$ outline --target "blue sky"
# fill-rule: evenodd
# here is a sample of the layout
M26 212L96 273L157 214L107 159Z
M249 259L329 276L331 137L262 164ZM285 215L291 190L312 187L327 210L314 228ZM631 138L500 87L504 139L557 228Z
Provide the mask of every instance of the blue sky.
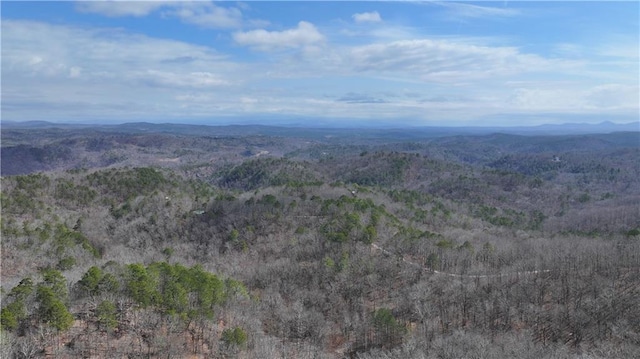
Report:
M405 125L413 126L524 125L573 122L598 123L604 121L625 123L639 120L639 2L534 2L512 1L490 2L415 1L397 2L256 1L242 2L91 1L77 2L1 2L2 31L2 120L44 120L56 122L117 123L136 121L226 124L231 123L318 124Z

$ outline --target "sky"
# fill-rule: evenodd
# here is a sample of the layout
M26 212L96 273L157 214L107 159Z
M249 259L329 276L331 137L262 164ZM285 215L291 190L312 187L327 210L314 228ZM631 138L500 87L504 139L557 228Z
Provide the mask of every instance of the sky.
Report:
M215 1L171 2L163 1L1 1L1 120L80 123L166 122L208 124L260 124L398 126L514 126L556 123L640 122L639 2L549 1L454 2L450 1L339 2L319 1Z

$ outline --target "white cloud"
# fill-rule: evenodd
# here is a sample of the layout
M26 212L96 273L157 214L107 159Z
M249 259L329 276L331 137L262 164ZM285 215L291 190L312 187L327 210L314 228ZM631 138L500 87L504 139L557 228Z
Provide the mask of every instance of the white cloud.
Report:
M379 13L376 11L372 12L368 12L360 13L353 14L352 17L356 23L378 22L381 22L382 20Z
M163 7L170 5L175 5L176 1L139 1L117 0L101 0L97 1L80 1L76 2L76 10L87 13L95 13L111 17L117 17L130 16L139 17L146 16L155 11Z
M201 88L225 86L230 84L228 80L221 79L219 75L208 72L182 72L162 71L150 69L134 76L134 78L150 86L162 86L172 88L188 87L195 88Z
M498 76L506 76L524 72L547 71L552 68L557 70L574 66L577 64L561 60L550 60L537 55L521 53L517 48L481 46L447 40L418 39L420 40L406 40L360 46L352 49L349 55L349 61L355 70L365 72L404 73L424 81L447 82L466 82Z
M511 17L519 15L520 11L516 9L504 7L500 8L496 7L485 6L451 1L436 1L428 3L441 6L448 10L451 16L455 18L471 18L494 17Z
M52 25L39 22L4 20L2 25L3 35L3 73L23 74L40 75L44 74L52 76L61 73L51 69L60 68L66 74L74 66L82 69L82 74L113 74L113 76L120 76L152 68L199 71L208 71L208 67L225 63L224 57L208 47L193 45L178 41L153 38L142 35L126 33L117 29L99 28L87 28L70 26Z
M3 46L2 50L3 118L16 118L27 116L68 119L83 115L89 118L104 118L169 117L182 115L175 103L176 92L184 91L222 93L243 82L239 75L247 71L209 48L176 41L153 38L141 35L125 33L117 29L73 27L26 21L2 20Z
M583 108L582 94L575 91L568 91L564 88L557 88L540 87L536 88L521 88L515 89L512 95L505 104L505 108L523 112L537 112L541 111L550 112L558 112L564 109L571 108L575 110Z
M127 16L140 17L146 16L156 11L164 10L161 15L169 17L176 17L185 23L192 24L200 27L209 28L238 28L242 26L243 19L241 11L237 8L231 7L224 7L218 6L211 2L206 1L166 1L144 0L140 1L120 0L109 0L107 1L80 1L76 3L76 9L81 12L90 13L95 13L110 17L123 17Z
M82 69L81 67L73 66L69 69L69 77L72 78L77 78L81 76Z
M168 16L175 16L179 18L184 22L206 28L240 28L243 20L241 10L232 7L228 8L217 6L212 3L206 2L182 2L179 7L166 13Z
M233 35L234 40L241 45L248 46L263 51L267 51L286 48L302 48L316 45L324 41L324 37L313 24L301 20L296 28L282 31L267 31L263 29L254 30L246 32L238 32Z
M632 113L640 107L640 91L638 86L615 84L602 84L586 87L582 84L576 83L572 84L556 84L550 82L545 84L538 84L534 86L517 88L513 92L509 99L505 103L505 108L514 111L531 113L542 112L596 114L609 113L613 114L620 113Z
M640 48L638 38L633 40L625 43L617 43L613 42L602 45L598 48L596 50L600 55L609 57L613 57L630 61L634 62L637 64L640 59Z
M587 90L584 96L587 108L606 110L631 110L640 108L640 86L636 85L608 84L601 84L593 87Z

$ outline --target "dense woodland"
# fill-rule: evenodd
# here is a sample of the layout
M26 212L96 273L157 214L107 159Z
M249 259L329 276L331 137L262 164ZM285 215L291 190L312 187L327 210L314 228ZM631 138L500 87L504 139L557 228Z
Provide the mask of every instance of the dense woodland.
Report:
M521 136L501 134L407 138L396 134L373 138L329 136L310 130L296 133L203 133L197 128L174 133L123 128L119 130L54 128L2 129L2 265L1 358L186 358L640 358L640 134L636 132L565 136Z

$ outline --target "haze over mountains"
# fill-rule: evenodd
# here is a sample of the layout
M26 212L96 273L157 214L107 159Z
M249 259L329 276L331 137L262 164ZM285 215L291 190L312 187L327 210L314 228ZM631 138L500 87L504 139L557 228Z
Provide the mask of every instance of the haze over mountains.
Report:
M148 130L181 133L187 132L191 129L195 133L200 130L205 132L209 127L213 131L219 131L222 127L229 131L235 127L242 127L244 131L257 131L262 128L268 134L275 134L279 131L284 133L288 130L301 129L329 130L333 129L342 130L363 131L367 132L379 130L381 133L390 129L401 131L406 130L410 132L418 131L419 135L436 136L462 134L483 134L495 132L517 134L539 134L544 135L569 134L603 133L625 131L640 131L640 122L616 123L608 121L597 123L580 123L546 124L531 126L456 126L452 127L444 126L417 126L395 125L391 123L384 125L360 123L347 120L341 123L331 122L323 125L322 121L305 119L306 125L302 123L282 125L259 125L254 121L247 121L247 124L240 124L236 121L226 125L214 125L203 123L176 123L140 122L127 122L118 124L82 123L74 123L39 121L2 121L1 125L6 128L35 128L58 127L65 128L78 127L99 127L105 129ZM215 121L224 123L226 121ZM314 124L310 127L308 123Z
M270 153L284 155L288 149L309 146L302 140L310 140L314 143L339 144L349 143L365 146L400 143L410 141L424 142L436 144L453 143L445 138L453 136L492 136L483 139L500 138L497 134L504 134L504 144L510 142L521 144L530 143L529 151L543 142L556 143L548 147L563 151L584 149L593 151L603 148L613 148L638 145L637 123L617 124L606 122L595 125L581 124L547 125L528 127L415 127L393 128L353 128L317 127L313 128L254 125L238 125L218 126L141 122L112 125L71 124L40 121L16 122L4 121L2 125L2 149L3 153L2 174L7 175L29 173L33 171L74 168L95 155L87 141L110 142L102 148L110 148L121 153L120 157L138 158L119 143L126 137L133 145L138 141L146 142L142 135L169 137L167 146L179 146L178 135L200 139L204 136L216 138L252 138L267 137L276 142L269 149ZM470 142L483 141L482 137L462 139L459 145L462 149ZM127 163L131 165L145 165L143 160ZM503 151L520 151L514 147L505 147ZM581 140L577 135L592 135ZM604 145L598 144L593 140L606 141ZM619 133L619 136L608 136L607 133ZM244 151L241 147L235 152L240 153ZM133 147L133 153L139 152ZM471 149L468 155L473 156Z

